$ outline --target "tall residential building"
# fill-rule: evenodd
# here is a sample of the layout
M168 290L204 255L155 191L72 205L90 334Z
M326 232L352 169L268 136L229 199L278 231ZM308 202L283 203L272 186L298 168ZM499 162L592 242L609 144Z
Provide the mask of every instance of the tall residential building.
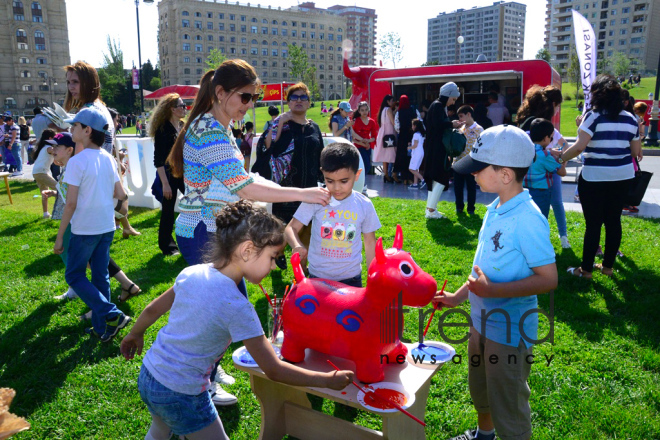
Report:
M523 59L526 5L514 2L499 1L490 6L467 9L461 9L448 13L441 13L436 17L428 20L427 56L427 62L436 62L444 64L473 63L480 54L484 54L489 61L502 61ZM463 36L463 42L459 44L459 36Z
M632 58L634 63L642 62L648 69L653 69L657 64L660 51L660 0L548 0L546 8L545 45L551 55L553 66L563 75L570 63L570 54L575 51L573 23L571 8L577 10L590 22L595 32L597 48L597 60L609 58L616 52L621 52Z
M65 0L6 0L0 8L5 13L0 13L0 101L3 105L3 111L10 111L14 114L31 115L34 106L50 106L53 101L62 103L66 89L66 82L62 68L70 63L69 44Z
M347 31L346 38L353 43L353 49L349 62L351 66L360 65L375 65L375 59L377 52L376 41L377 15L374 9L363 8L358 6L343 6L335 5L327 9L347 18Z
M213 49L218 49L228 58L244 59L254 66L263 83L292 82L288 57L289 45L296 45L304 49L308 56L309 63L315 66L321 97L326 100L340 99L345 93L342 78L342 42L346 37L347 19L329 11L316 9L308 11L239 4L238 2L193 0L163 0L158 4L159 18L159 54L163 86L178 84L197 84L207 68L206 61L209 54Z

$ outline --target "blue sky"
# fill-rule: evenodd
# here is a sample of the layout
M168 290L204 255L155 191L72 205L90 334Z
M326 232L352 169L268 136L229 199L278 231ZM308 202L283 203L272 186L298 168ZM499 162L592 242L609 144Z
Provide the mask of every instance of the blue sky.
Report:
M101 66L103 59L103 52L107 52L107 35L119 42L124 53L125 68L130 68L133 63L138 64L137 31L134 0L66 0L71 57L74 62L80 59L84 60L96 66ZM376 9L378 17L378 33L383 34L390 31L398 32L404 46L404 58L398 66L417 66L426 61L426 44L427 20L436 16L441 12L450 12L456 10L456 3L448 1L409 0L402 2L375 0L362 0L350 2L339 0L317 0L315 6L323 8L338 4L359 6ZM517 0L527 6L525 37L525 59L531 59L543 45L545 18L545 0ZM158 21L157 4L159 0L151 4L145 4L140 0L140 32L143 63L149 58L155 65L158 55L156 42ZM465 0L460 3L462 8L492 5L494 1L472 0ZM286 8L298 3L290 0L262 0L264 4L269 4L276 7ZM392 6L384 7L384 3Z

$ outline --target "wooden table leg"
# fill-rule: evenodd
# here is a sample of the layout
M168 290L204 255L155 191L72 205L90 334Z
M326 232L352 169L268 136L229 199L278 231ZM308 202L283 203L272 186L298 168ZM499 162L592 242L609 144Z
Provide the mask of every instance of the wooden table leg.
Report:
M426 440L425 429L423 426L402 413L398 412L388 414L383 416L383 438L389 440ZM431 377L415 394L415 403L406 410L424 422L425 413L429 393Z
M259 439L266 440L281 440L286 433L285 402L291 402L306 408L311 408L311 404L305 392L255 375L251 375L251 385L253 391L261 405L261 426Z
M12 198L8 181L8 176L4 176L4 181L7 193L11 204L13 205L13 201Z

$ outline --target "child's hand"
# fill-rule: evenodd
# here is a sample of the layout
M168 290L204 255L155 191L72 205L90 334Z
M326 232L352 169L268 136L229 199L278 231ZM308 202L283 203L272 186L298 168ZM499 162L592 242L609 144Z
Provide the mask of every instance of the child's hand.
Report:
M343 370L341 371L335 371L328 374L332 375L328 378L326 386L328 388L336 390L342 390L351 383L354 379L355 373L349 370Z
M306 203L313 204L320 204L325 206L329 203L330 199L330 192L325 188L307 188L302 190L303 192L303 196L301 201Z
M143 336L134 334L133 332L129 332L124 338L121 343L120 348L120 353L124 356L126 360L130 360L134 358L136 354L141 356L144 343Z
M58 255L62 254L64 251L63 242L63 238L58 235L57 237L53 248L53 252Z
M48 197L56 196L57 195L57 191L53 190L45 190L41 192L43 196Z
M458 306L460 302L455 293L445 291L442 293L438 291L434 297L432 301L433 307L441 311L443 307L452 308Z
M479 266L475 265L473 270L477 273L477 278L474 278L471 274L468 278L468 287L471 292L481 297L489 297L491 292L491 283L489 279L482 271Z
M305 266L308 254L308 249L303 246L296 246L296 247L292 249L292 253L299 253L301 264L301 265Z

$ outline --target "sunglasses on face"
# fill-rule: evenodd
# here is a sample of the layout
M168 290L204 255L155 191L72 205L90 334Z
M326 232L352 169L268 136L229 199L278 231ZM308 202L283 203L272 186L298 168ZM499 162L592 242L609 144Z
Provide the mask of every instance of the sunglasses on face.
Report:
M239 94L242 104L247 104L251 101L253 102L257 102L261 96L261 94L254 94L243 92L235 92L238 96Z
M177 104L179 105L175 105L174 108L178 108L185 109L187 108L186 104Z
M294 95L296 94L289 96L289 101L297 101L299 100L303 102L309 101L309 96L305 94L306 95Z

